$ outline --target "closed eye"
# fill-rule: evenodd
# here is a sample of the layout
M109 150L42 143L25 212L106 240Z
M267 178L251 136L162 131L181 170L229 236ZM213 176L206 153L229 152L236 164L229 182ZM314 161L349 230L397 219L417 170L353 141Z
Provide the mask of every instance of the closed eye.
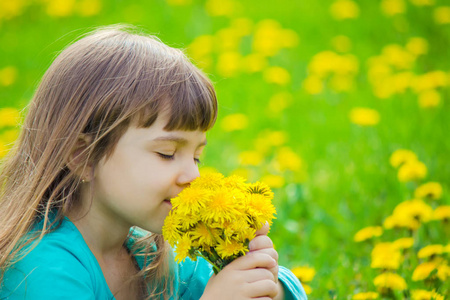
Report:
M158 155L162 158L166 160L170 160L174 159L174 155L169 155L157 152Z
M194 158L195 163L197 164L201 164L201 163L200 159L196 158Z

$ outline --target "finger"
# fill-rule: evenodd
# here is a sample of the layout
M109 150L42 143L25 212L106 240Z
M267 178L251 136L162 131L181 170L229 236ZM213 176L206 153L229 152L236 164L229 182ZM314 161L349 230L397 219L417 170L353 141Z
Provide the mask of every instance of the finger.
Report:
M270 227L269 223L267 221L260 229L256 231L255 235L257 236L260 235L267 235L269 231Z
M257 269L253 269L241 271L241 275L242 275L245 281L245 282L250 283L263 280L270 280L275 281L275 278L273 273L267 269L263 268L255 268Z
M247 288L247 293L246 291L247 296L251 298L258 297L264 297L266 296L271 298L271 299L275 297L278 293L277 285L274 281L266 279L267 280L262 280L251 283L249 285Z
M278 253L275 249L271 248L264 248L266 249L253 250L250 252L248 253L264 253L270 256L276 261L278 262L279 257Z
M273 250L273 243L271 239L266 235L259 235L252 239L249 244L249 249L250 251L267 248L272 248Z
M262 252L257 252L251 253L251 252L246 255L238 258L224 268L229 268L237 270L245 270L257 268L264 268L269 269L279 265L277 263L270 255Z

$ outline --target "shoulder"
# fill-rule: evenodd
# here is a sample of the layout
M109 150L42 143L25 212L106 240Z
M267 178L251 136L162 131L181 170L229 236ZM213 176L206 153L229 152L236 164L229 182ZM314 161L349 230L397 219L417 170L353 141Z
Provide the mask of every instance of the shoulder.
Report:
M0 293L0 298L17 299L70 299L70 295L81 295L76 299L92 299L101 281L101 270L78 230L70 221L63 221L57 229L43 236L40 241L32 243L23 250L24 257L5 272L3 283Z

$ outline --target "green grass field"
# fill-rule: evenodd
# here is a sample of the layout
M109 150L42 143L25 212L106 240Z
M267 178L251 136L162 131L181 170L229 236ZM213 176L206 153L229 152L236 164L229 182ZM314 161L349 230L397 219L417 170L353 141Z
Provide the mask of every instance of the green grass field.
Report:
M0 156L4 155L17 133L15 111L25 108L45 70L61 49L80 35L98 26L121 23L134 24L173 47L181 48L214 80L220 104L219 117L215 127L208 135L208 145L201 167L212 168L226 175L239 174L251 181L263 180L273 188L278 213L270 234L280 255L280 264L290 268L311 267L316 275L306 275L308 269L297 269L299 277L307 284L310 299L444 299L450 296L450 195L450 3L446 0L316 1L158 0L0 0ZM371 226L381 226L357 242L353 239L359 230ZM412 237L408 246L379 244ZM418 191L416 187L429 182L439 183ZM424 201L406 202L393 211L399 203L416 198ZM363 292L378 292L372 295L353 296ZM397 149L412 151L400 154Z

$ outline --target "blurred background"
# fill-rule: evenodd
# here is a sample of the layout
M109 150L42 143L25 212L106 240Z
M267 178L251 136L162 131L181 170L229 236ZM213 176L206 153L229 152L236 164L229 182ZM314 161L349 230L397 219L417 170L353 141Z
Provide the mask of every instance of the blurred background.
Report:
M378 0L374 1L330 0L315 1L160 0L0 0L0 157L5 155L17 136L21 117L41 77L60 50L79 36L101 25L124 23L138 26L148 33L154 34L170 46L183 49L215 83L220 104L219 117L215 127L208 135L208 146L202 161L202 171L215 170L227 175L238 174L252 182L260 180L269 184L275 193L275 203L278 213L270 234L280 255L280 264L290 268L302 281L311 299L442 299L449 296L450 208L449 186L450 176L450 3L446 0Z

